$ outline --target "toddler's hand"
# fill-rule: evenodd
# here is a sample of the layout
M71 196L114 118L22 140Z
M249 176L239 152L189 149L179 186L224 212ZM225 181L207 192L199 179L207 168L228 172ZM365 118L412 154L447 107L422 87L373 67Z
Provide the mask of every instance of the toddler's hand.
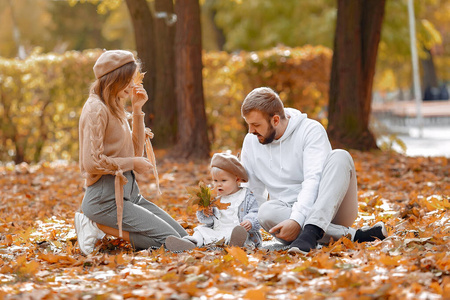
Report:
M213 215L213 208L209 206L209 207L204 208L203 211L204 215L208 217L209 217Z
M240 226L244 227L247 230L245 231L250 231L252 229L252 225L250 221L248 220L244 220L244 221L240 223Z

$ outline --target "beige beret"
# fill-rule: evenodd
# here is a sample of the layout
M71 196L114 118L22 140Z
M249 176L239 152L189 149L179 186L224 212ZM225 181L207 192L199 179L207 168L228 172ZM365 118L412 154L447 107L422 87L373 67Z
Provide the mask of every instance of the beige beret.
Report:
M232 174L239 178L243 182L248 182L248 177L247 173L245 169L236 156L230 154L224 153L217 153L212 156L210 168L216 167Z
M95 76L98 79L106 74L111 72L130 62L135 61L134 55L130 51L118 50L110 50L102 53L96 62L93 68Z

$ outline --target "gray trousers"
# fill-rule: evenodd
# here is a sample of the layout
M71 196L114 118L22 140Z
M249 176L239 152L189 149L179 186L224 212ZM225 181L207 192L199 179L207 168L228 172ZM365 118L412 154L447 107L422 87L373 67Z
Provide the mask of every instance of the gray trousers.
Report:
M136 250L146 249L150 247L159 247L164 244L166 238L171 235L181 237L187 235L187 233L178 222L177 222L168 214L156 205L141 196L132 170L124 173L128 181L124 188L123 221L123 230L130 232L130 239L133 246ZM82 202L82 210L85 215L94 222L114 228L118 229L117 220L117 208L115 198L114 175L104 175L95 183L87 188L85 195Z
M325 161L317 197L312 207L309 215L306 219L305 224L310 224L318 226L325 231L325 237L318 242L327 243L331 237L336 240L349 234L353 240L356 230L351 228L358 214L357 179L353 159L347 151L338 149L331 152ZM290 218L292 210L292 204L287 203L280 200L269 200L261 205L257 216L262 227L267 231L279 223ZM282 243L289 244L289 242L279 239Z

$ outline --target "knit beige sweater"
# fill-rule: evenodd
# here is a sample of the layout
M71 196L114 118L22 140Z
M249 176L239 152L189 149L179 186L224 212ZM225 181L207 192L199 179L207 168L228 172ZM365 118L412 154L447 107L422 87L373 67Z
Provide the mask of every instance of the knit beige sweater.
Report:
M115 193L117 208L119 235L122 236L123 193L123 186L128 182L122 172L133 170L133 157L143 156L145 137L144 114L132 114L132 131L127 121L122 122L112 114L107 107L96 94L91 94L83 107L79 122L79 162L81 171L86 180L86 185L89 186L98 181L102 175L112 174L116 176L115 181Z

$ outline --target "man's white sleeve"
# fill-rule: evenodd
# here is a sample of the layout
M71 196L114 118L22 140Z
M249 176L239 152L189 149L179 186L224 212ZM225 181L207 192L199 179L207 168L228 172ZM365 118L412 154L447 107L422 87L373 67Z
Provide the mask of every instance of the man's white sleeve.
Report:
M248 139L248 135L244 140L241 156L241 161L248 174L249 180L245 186L249 188L253 193L257 200L259 206L260 206L267 201L268 196L265 185L260 181L256 175L253 170L254 157L252 155L251 147L251 143Z

